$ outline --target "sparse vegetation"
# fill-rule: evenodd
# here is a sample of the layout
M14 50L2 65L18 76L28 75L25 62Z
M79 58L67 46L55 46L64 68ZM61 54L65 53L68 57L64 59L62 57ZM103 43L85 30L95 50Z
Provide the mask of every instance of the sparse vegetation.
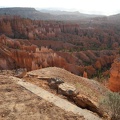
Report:
M110 93L107 93L106 97L100 101L100 103L103 107L104 105L104 109L105 108L107 112L111 113L111 120L120 120L120 94L118 93L108 92Z
M77 82L76 85L77 90L78 90L82 92L84 93L82 94L85 94L89 96L90 98L91 96L95 98L99 96L95 93L97 92L95 92L89 88L84 85ZM81 90L82 90L83 91L81 91Z

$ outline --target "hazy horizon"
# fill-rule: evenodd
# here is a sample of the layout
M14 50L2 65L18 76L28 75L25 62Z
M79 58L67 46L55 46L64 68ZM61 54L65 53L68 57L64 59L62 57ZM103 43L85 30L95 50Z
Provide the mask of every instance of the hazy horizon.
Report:
M0 6L3 7L29 7L43 9L62 10L61 11L63 10L68 11L79 11L81 13L92 14L107 15L111 15L120 13L120 6L119 8L120 1L118 0L103 0L99 1L95 0L70 0L72 1L64 0L66 1L62 0L60 1L56 0L46 1L48 0L41 1L43 0L34 0L36 1L31 0L27 1L26 0L22 1L24 0L19 1L9 0L10 1L6 0L1 0L1 2Z

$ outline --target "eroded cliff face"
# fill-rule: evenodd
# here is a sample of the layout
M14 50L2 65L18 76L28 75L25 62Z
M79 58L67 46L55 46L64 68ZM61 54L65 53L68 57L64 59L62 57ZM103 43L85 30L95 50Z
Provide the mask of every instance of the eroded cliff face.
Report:
M107 68L108 65L111 65L114 59L114 51L113 54L111 50L111 52L105 51L98 52L90 50L77 52L69 53L71 52L66 52L60 51L62 52L57 52L49 48L45 47L39 47L28 40L24 40L20 39L21 40L16 39L12 39L5 37L7 36L2 35L1 37L0 35L0 69L9 69L26 68L28 72L29 71L37 69L39 69L47 67L54 67L54 66L58 67L63 68L75 74L90 78L94 75L96 74L97 70L102 69L105 67ZM87 75L84 74L85 70Z
M64 67L67 63L64 58L63 58L59 56L52 50L44 47L38 48L37 46L33 45L32 44L27 46L23 44L23 46L19 41L6 38L3 34L0 39L0 44L1 48L0 49L1 53L0 58L0 68L2 69L21 68L25 68L29 71L31 70L43 68L51 66L61 67L65 68ZM12 66L14 67L11 67Z
M115 92L120 92L120 57L119 57L115 59L113 64L112 65L110 72L109 86L110 89Z

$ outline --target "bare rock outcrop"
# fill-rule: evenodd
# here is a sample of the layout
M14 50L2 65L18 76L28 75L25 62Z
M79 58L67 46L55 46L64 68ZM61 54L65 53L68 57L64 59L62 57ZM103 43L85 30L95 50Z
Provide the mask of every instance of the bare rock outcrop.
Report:
M54 90L58 93L65 96L67 98L71 101L73 102L80 107L85 108L83 109L88 109L99 114L101 116L105 116L105 111L100 108L99 103L99 99L105 95L108 90L109 89L107 89L96 81L87 79L87 78L80 77L69 72L63 69L55 67L47 67L49 68L39 69L41 70L36 70L28 72L25 78L26 79L28 80L29 78L33 80L31 81L34 81L34 78L28 76L35 75L33 76L38 75L37 78L42 81L45 80L47 81L50 88Z
M98 104L94 101L86 96L81 94L76 95L78 96L73 97L74 100L77 105L83 108L86 108L91 110L92 111L99 113L98 108Z

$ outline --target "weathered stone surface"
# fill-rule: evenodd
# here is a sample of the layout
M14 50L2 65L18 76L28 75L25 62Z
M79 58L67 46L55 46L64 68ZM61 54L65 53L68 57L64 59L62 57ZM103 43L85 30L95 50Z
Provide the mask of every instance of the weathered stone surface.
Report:
M17 69L16 71L16 75L14 76L21 78L22 78L26 75L27 71L26 67L25 69L20 68L22 69Z
M98 103L94 101L90 98L84 95L79 93L77 96L73 97L74 102L79 106L86 109L86 108L97 113L101 116L104 116L105 118L106 114L103 110L102 112L102 109L99 108L99 104Z
M70 96L74 96L79 93L77 92L76 88L72 85L67 83L63 83L59 85L58 88L58 93L60 93L64 95Z
M90 109L95 108L93 109L97 108L96 105L96 103L91 100L91 99L84 95L82 95L79 93L76 97L72 98L74 99L76 104L84 108L90 108L88 109L92 108Z
M55 88L58 89L58 86L63 83L65 82L61 79L59 78L51 78L49 79L48 80L49 85L51 88Z

